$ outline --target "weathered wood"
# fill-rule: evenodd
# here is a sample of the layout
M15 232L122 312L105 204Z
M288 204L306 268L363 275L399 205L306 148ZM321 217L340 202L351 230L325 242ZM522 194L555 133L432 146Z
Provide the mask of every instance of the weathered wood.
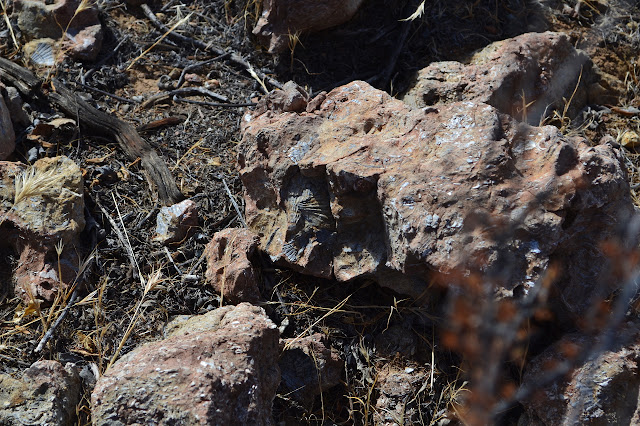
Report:
M14 86L22 93L29 96L37 96L49 101L69 116L77 120L81 129L85 130L92 134L111 137L117 142L129 159L134 160L140 156L142 166L157 189L160 201L165 205L173 204L184 199L175 182L168 168L148 142L141 138L132 125L97 109L90 105L56 79L51 80L53 90L46 94L41 90L42 84L41 80L28 70L4 58L0 58L0 80Z

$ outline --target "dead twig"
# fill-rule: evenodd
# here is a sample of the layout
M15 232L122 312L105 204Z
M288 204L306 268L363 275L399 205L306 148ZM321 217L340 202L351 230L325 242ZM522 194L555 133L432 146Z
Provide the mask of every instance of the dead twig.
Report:
M231 55L230 51L225 53L217 56L211 59L188 66L183 69L179 78L176 84L176 88L180 88L184 83L186 74L190 71L192 71L201 67L217 61L225 59Z
M190 87L186 88L181 88L157 94L144 101L140 106L142 108L147 108L161 102L165 102L176 96L181 95L187 96L192 95L197 95L208 96L223 102L228 102L228 98L224 96L211 91L205 88L197 87Z
M247 224L244 219L241 211L227 184L225 179L223 177L222 181L225 189L230 199L230 200L236 211L238 218L243 226L243 227L248 228Z
M229 53L229 60L233 63L241 67L251 74L251 70L262 80L266 81L273 86L281 89L283 85L275 79L266 75L263 72L255 70L250 63L237 53L229 51L228 52L222 49L195 39L173 32L169 32L166 37L175 41L191 45L205 51L211 52L218 55L223 55ZM147 4L142 4L141 7L145 15L157 29L165 33L168 33L168 29L162 22L161 23Z
M256 102L238 103L220 103L201 101L187 99L178 97L174 97L173 100L176 102L181 102L190 103L198 105L216 107L228 108L243 107L251 107L256 105Z

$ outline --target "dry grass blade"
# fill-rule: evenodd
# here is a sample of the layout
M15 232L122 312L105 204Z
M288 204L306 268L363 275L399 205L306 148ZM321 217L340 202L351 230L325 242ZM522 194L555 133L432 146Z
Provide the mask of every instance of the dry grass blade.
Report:
M19 45L12 26L7 13L6 8L6 1L4 0L0 0L0 4L2 8L3 14L4 19L8 28L13 42L16 49L19 49Z
M18 175L15 180L15 190L14 205L18 204L21 201L34 196L40 196L45 195L51 192L51 188L62 181L63 177L56 169L52 168L45 170L38 169L33 167L30 167Z
M421 17L424 13L425 1L422 1L421 3L413 14L408 17L404 19L399 20L401 21L412 21L417 19Z
M180 20L175 24L166 32L154 43L147 49L132 61L130 65L124 70L128 71L137 61L143 57L172 32L178 27L187 22L191 18L192 14L191 12L190 14Z

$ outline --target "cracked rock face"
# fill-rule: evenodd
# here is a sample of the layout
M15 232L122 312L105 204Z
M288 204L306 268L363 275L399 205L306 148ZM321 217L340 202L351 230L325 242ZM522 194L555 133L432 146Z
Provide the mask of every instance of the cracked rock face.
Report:
M611 235L616 226L633 212L626 175L619 153L611 145L590 146L585 139L564 137L555 126L535 127L517 121L484 102L455 102L436 107L412 108L359 80L317 97L296 113L285 105L267 100L243 117L243 138L239 151L240 175L245 187L247 223L261 237L261 248L280 264L311 275L345 281L366 275L397 291L418 297L434 271L445 275L475 268L501 276L497 291L509 297L517 287L519 295L531 287L553 258L563 265L562 300L573 313L587 308L597 282L606 281L605 262L597 243ZM607 292L612 289L598 286L598 291Z
M171 326L168 339L142 345L120 359L99 379L92 394L92 415L96 425L146 424L150 422L161 424L217 425L236 424L271 425L271 405L281 378L278 366L279 345L279 331L262 309L245 303L235 306L228 306L214 310L204 315L195 316Z

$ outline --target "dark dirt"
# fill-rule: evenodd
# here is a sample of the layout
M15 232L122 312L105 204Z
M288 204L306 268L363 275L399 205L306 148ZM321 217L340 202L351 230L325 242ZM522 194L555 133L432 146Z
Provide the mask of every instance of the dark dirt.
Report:
M224 108L170 101L143 109L139 101L161 91L159 82L175 82L182 68L216 56L165 38L127 70L128 66L163 35L148 21L141 8L116 1L98 1L106 34L102 50L95 63L77 63L65 58L52 72L100 109L138 126L175 116L182 122L141 133L168 165L182 193L198 204L201 225L194 237L167 250L152 241L159 204L138 162L128 160L113 140L84 136L82 129L64 128L44 140L29 139L31 128L17 129L18 145L13 161L26 161L33 146L42 150L42 156L67 155L84 170L87 212L97 222L85 232L84 240L98 239L95 261L80 299L96 289L99 302L73 306L42 355L33 351L45 331L35 311L30 311L3 286L0 290L0 372L15 374L40 358L95 364L103 372L118 345L144 291L100 206L115 220L121 215L144 275L160 268L166 280L145 299L143 315L119 356L141 343L161 338L164 326L173 315L204 313L219 306L221 298L203 283L205 262L200 262L205 245L217 230L241 225L224 187L226 182L238 203L243 203L235 163L240 119L245 108ZM191 12L189 23L178 28L179 33L241 54L255 67L283 82L293 80L313 93L328 90L355 79L367 80L395 95L407 88L415 72L435 60L460 60L487 44L533 30L555 29L568 32L579 47L587 47L597 65L628 84L620 99L620 105L639 105L636 57L640 42L638 2L623 3L624 13L601 32L602 14L592 12L575 17L563 13L563 2L574 8L576 1L547 1L547 15L538 2L521 0L427 1L423 17L410 23L398 21L412 14L420 2L412 0L367 0L352 21L333 29L301 37L292 50L274 58L256 46L251 31L259 12L259 3L240 0L170 1L148 3L161 21L170 26ZM312 408L302 407L282 388L274 403L274 418L287 424L363 424L372 421L377 371L387 364L404 369L408 362L434 370L434 387L415 397L421 409L421 423L435 425L464 394L463 378L458 374L459 357L443 349L435 336L447 315L436 297L426 307L367 281L342 284L322 281L275 268L264 258L262 296L268 313L277 325L289 321L282 338L294 337L305 331L325 333L347 363L343 384L317 398ZM264 93L259 83L243 70L224 59L192 71L213 90L235 103L253 102ZM606 134L640 127L639 117L603 116L586 129L579 120L565 125L567 132L586 132L594 142ZM403 326L416 342L412 351L374 351L376 337L393 324ZM0 246L0 282L9 283L13 256ZM0 33L3 56L24 64L6 31ZM44 121L57 113L48 105L27 100L34 115ZM79 424L90 423L89 386L79 408ZM514 425L521 409L516 405L500 422ZM400 55L386 80L383 73L398 47ZM406 44L398 44L405 25L411 25ZM640 167L639 154L628 152L629 162ZM185 273L199 276L197 281L180 279ZM632 183L640 179L636 168L631 168ZM189 100L217 102L210 98L191 96ZM94 69L81 86L82 75ZM117 95L121 100L90 88ZM53 70L36 70L41 76ZM0 19L0 32L7 27Z

